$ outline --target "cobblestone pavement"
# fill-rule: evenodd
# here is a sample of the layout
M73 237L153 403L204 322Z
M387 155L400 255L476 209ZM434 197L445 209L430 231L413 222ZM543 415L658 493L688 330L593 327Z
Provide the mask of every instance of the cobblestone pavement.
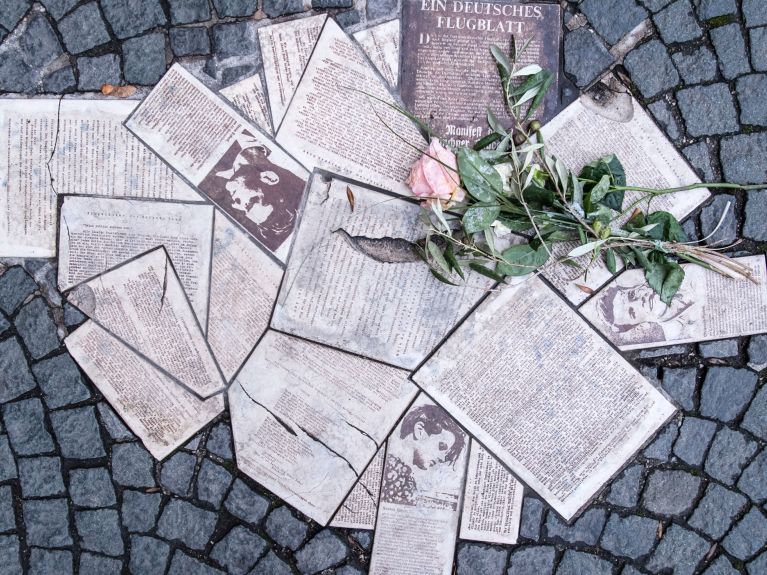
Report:
M56 294L53 262L5 262L0 287L0 575L21 573L268 574L325 572L349 575L366 571L372 539L371 533L324 529L296 513L235 469L228 415L223 416L162 464L156 463L81 373L62 346L62 337L84 319ZM458 574L616 574L660 573L767 574L767 448L767 390L759 369L767 366L767 335L631 354L643 373L674 397L683 411L572 526L565 526L534 495L525 498L520 544L509 548L460 543L456 558ZM564 70L579 87L586 87L613 66L704 178L745 183L763 182L767 174L767 8L764 0L587 0L567 3ZM243 0L42 0L0 0L0 92L66 93L99 89L104 83L154 84L174 58L194 62L222 85L257 71L260 62L255 29L270 19L304 11L305 4L331 10L345 27L355 29L396 16L397 0ZM727 201L736 207L713 239L731 241L741 237L744 252L763 253L767 239L767 191L719 194L685 226L691 234L705 236L713 230ZM645 25L627 40L623 37L645 21Z

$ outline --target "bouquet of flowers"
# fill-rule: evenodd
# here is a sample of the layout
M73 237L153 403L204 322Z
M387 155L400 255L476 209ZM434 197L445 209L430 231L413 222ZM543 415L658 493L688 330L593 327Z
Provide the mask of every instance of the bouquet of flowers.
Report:
M667 211L649 211L650 200L655 196L699 188L753 189L758 187L733 184L698 184L672 189L649 189L629 185L620 160L613 154L588 164L577 173L547 152L538 120L530 120L552 83L552 74L536 65L518 66L513 39L509 55L494 45L491 51L497 65L507 109L513 121L513 129L506 130L490 110L486 116L491 132L473 146L453 150L443 146L424 123L410 116L432 140L420 160L413 166L407 182L415 196L422 199L422 218L428 232L420 247L421 256L438 280L456 285L465 278L465 267L503 283L508 277L539 273L554 265L572 266L575 280L601 260L612 273L617 273L620 259L624 264L643 267L648 285L669 305L686 275L679 262L690 262L727 276L753 280L748 269L721 253L732 246L712 247L689 241L677 218ZM507 247L501 246L511 234L522 237ZM639 192L638 199L627 199L627 192ZM590 293L590 287L578 286Z

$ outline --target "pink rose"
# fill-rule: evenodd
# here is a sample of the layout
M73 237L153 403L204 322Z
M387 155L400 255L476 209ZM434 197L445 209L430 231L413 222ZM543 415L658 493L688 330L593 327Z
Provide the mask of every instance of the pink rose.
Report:
M433 139L427 151L413 166L406 182L410 187L415 196L431 200L438 199L444 204L450 204L463 201L465 194L464 190L460 188L460 180L457 168L457 162L455 154L450 150L443 147L437 139Z

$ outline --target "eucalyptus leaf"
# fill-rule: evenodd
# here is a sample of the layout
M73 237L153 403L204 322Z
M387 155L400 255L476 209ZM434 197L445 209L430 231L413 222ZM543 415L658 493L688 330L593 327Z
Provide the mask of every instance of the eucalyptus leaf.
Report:
M477 151L467 148L460 148L457 157L459 172L466 188L470 195L480 202L492 203L497 195L503 193L503 184L501 175L496 171L490 163L483 159Z

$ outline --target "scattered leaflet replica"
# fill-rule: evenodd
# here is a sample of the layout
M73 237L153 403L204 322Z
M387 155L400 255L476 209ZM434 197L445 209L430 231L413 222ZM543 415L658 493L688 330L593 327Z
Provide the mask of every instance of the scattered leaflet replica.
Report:
M752 269L755 282L729 278L693 264L684 264L685 278L671 306L662 303L657 293L648 287L642 270L634 269L624 272L594 295L578 310L612 342L623 351L751 335L767 331L767 272L764 255L735 258ZM748 301L748 308L744 309L742 303Z
M399 48L400 38L400 19L387 22L356 32L353 36L363 49L377 69L392 88L397 88L399 80L399 66L400 52Z
M574 517L674 413L676 408L555 293L539 277L530 277L525 282L490 294L413 376L414 381L516 475L519 479L546 500L567 522Z
M616 154L623 164L628 182L639 187L672 188L701 182L681 155L623 85L613 80L610 85L598 84L588 93L583 95L541 129L549 153L559 158L576 171L590 162L610 154ZM588 297L588 290L598 289L613 276L601 259L591 267L586 277L572 267L562 264L547 269L544 276L576 306ZM710 194L706 189L702 188L665 196L654 196L651 209L668 211L681 220L709 198ZM624 206L636 205L647 208L647 200L639 201L645 196L637 192L627 192ZM561 242L554 244L553 257L563 257L578 244ZM578 259L584 266L589 263L589 255ZM627 210L626 220L633 210ZM579 289L579 285L586 286L587 290Z
M251 240L244 232L228 220L222 213L217 211L215 218L210 286L210 306L207 339L228 383L246 359L267 328L282 276L282 267L269 257L264 249Z
M224 399L222 393L203 401L147 361L140 357L117 339L92 321L88 321L66 338L65 343L71 355L110 404L156 459L162 460L182 445L224 409Z
M381 447L338 510L329 525L333 527L366 530L374 530L378 506L385 453L385 447Z
M97 324L199 397L205 399L225 389L224 378L204 337L202 330L165 249L161 246L75 287L66 297L69 301Z
M494 283L484 276L468 275L466 284L460 287L445 284L436 279L422 262L410 242L420 238L419 205L407 200L315 172L312 176L283 282L272 319L273 328L409 370L415 368Z
M58 288L65 291L155 247L164 245L168 252L195 313L204 327L207 322L214 208L207 204L151 200L126 199L92 196L65 196L60 197L58 253Z
M419 151L411 146L422 147L425 141L410 119L390 107L401 105L391 93L388 85L368 59L358 44L344 32L332 18L328 18L282 122L277 128L276 141L292 153L308 169L323 168L343 176L405 195L411 195L405 183L410 167L419 157Z
M237 462L240 469L301 512L323 525L327 524L384 442L389 432L416 395L416 388L408 379L408 372L275 331L268 331L236 377L228 392Z
M295 19L259 28L258 32L267 90L272 116L275 126L279 126L283 118L327 18L325 14Z
M490 133L487 118L488 108L505 126L513 122L507 111L491 47L496 46L506 54L510 51L512 38L516 41L517 59L520 66L537 65L553 73L552 86L545 98L539 115L544 122L556 113L559 101L558 78L560 64L561 10L558 4L522 4L508 0L496 0L492 3L458 2L441 0L409 1L402 2L402 61L409 65L402 67L401 82L402 98L408 110L429 124L430 128L452 146L468 146Z
M470 439L448 413L421 393L412 406L403 417L388 441L369 574L374 575L394 574L401 575L450 575L453 571L452 566L459 526Z
M0 257L19 257L50 258L56 256L57 194L90 194L106 196L126 196L200 201L200 197L123 127L122 123L138 103L134 101L66 99L0 99L0 173L5 174L0 183Z
M125 123L126 127L162 158L179 174L219 207L279 259L284 260L288 250L295 220L308 174L304 168L269 138L249 123L221 98L212 92L182 67L175 63Z
M249 120L270 136L274 133L271 122L268 104L261 77L258 73L219 91L226 99Z

